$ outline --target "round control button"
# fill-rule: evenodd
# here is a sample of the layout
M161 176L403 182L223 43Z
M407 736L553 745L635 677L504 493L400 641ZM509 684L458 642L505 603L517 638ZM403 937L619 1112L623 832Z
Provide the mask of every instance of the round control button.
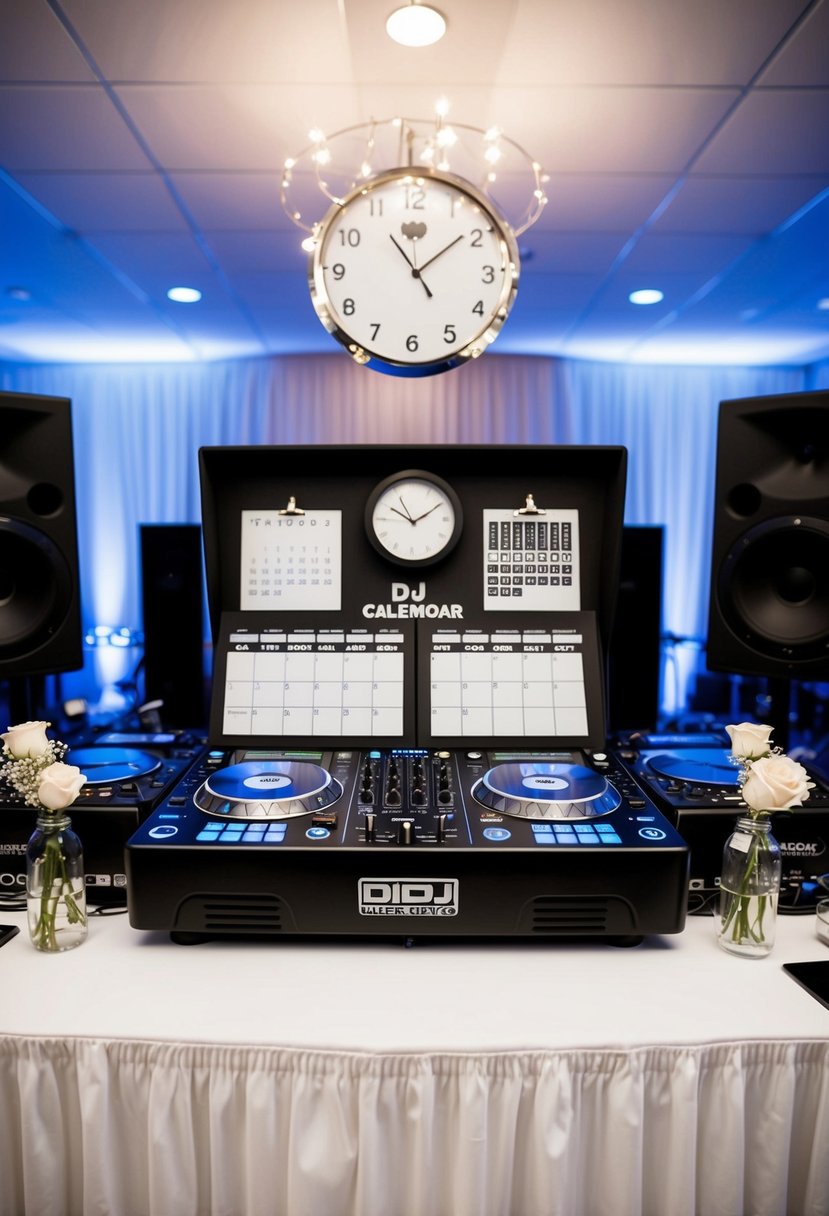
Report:
M177 834L179 830L177 826L169 824L159 825L150 829L148 833L152 838L160 840L169 838Z
M658 828L649 828L639 828L639 834L643 839L650 840L661 840L666 839L666 832Z
M324 839L330 836L330 831L324 827L312 827L307 830L306 834L307 838L314 840Z
M483 829L483 835L486 839L499 842L509 839L511 835L510 831L504 828L491 827Z

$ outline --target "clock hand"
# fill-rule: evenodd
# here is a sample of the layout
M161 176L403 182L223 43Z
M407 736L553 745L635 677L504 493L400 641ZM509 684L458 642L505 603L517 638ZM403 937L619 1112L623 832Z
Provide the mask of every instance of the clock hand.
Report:
M417 521L411 517L407 512L405 513L401 511L394 507L390 507L389 510L397 514L408 522L413 524Z
M419 516L415 517L412 521L415 524L433 512L433 511L443 504L437 502L433 507L424 512Z
M460 234L452 241L426 261L420 269L421 272L428 267L428 266L462 239L464 234Z
M427 294L427 296L431 298L433 294L424 280L422 279L421 272L417 267L415 263L408 255L392 234L389 234L392 241L395 246L399 251L411 269L412 277L420 280ZM413 244L413 252L415 247Z

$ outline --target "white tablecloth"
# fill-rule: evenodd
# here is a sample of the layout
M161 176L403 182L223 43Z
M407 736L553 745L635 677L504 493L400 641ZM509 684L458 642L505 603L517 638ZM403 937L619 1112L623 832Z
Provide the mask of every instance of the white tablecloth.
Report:
M65 956L41 956L29 945L22 915L2 913L23 931L0 951L0 1216L509 1216L827 1216L829 1212L829 1012L781 971L783 961L829 960L829 950L814 937L814 917L780 917L776 949L765 961L735 959L716 948L711 918L690 918L684 934L649 939L632 950L592 944L425 945L261 942L175 946L164 935L136 932L122 916L93 920L87 943Z

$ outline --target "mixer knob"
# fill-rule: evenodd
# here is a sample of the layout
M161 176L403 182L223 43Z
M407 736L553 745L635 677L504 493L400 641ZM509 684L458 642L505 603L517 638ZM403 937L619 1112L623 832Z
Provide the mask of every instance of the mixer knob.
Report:
M399 806L402 800L400 793L397 789L389 789L386 800L389 806Z
M364 789L360 795L360 801L365 804L370 805L374 803L374 792L370 789Z
M426 799L423 789L419 787L415 787L412 792L411 799L413 805L425 805Z
M400 824L398 840L401 845L411 845L414 841L414 826L411 821L405 820Z
M452 799L451 791L447 788L443 788L438 794L438 802L443 805L449 804Z

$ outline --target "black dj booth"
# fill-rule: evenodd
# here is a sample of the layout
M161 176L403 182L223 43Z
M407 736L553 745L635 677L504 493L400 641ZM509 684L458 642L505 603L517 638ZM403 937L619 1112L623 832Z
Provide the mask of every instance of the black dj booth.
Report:
M606 729L606 661L617 590L627 455L621 447L207 447L200 452L203 528L214 659L210 722L206 748L129 838L125 866L131 924L140 929L165 929L181 942L220 935L570 938L588 936L629 943L647 934L681 932L686 914L689 847L653 800L609 750Z

